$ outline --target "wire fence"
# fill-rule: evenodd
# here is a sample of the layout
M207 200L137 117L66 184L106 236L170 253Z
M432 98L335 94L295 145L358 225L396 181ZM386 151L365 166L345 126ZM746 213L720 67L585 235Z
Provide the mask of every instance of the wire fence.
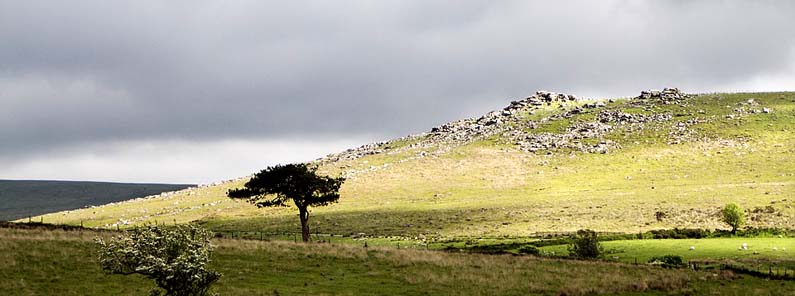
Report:
M793 262L769 262L765 261L751 262L717 261L709 260L690 260L688 263L688 268L697 271L730 271L736 274L740 274L763 278L781 280L795 280L795 266Z

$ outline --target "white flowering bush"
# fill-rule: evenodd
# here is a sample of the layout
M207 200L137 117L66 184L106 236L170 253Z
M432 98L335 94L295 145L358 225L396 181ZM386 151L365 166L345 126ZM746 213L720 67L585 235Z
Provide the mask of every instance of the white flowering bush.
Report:
M96 242L100 246L99 261L102 269L107 273L128 275L133 274L140 274L152 279L160 289L154 289L151 295L159 295L164 291L167 296L197 296L209 295L209 287L221 277L220 273L207 269L206 265L209 261L213 246L209 243L213 233L196 225L190 224L167 228L152 226L140 227L131 230L120 236L108 241L97 238Z

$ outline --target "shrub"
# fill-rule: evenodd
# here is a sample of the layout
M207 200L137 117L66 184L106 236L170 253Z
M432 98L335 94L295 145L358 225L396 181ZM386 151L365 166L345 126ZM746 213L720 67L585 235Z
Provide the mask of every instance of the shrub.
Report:
M517 243L501 243L499 244L493 244L477 245L471 246L467 248L470 252L488 254L504 254L509 253L508 250L515 249L521 245Z
M722 211L723 218L723 222L731 226L732 230L731 229L732 235L736 233L737 229L743 225L745 221L745 217L743 209L737 205L733 203L728 203Z
M682 257L681 256L673 255L666 255L662 256L653 257L647 262L654 264L660 264L665 267L680 267L685 265Z
M585 230L578 230L576 234L568 248L569 254L570 256L580 258L598 258L604 250L598 240L598 235L594 230Z
M654 239L694 239L705 238L711 236L711 232L707 230L699 229L680 229L676 228L672 229L651 230Z
M540 251L536 246L532 245L527 245L522 247L517 251L522 254L538 255L540 252Z
M196 225L180 225L173 229L162 228L155 226L136 228L107 242L101 239L95 239L100 247L99 260L102 269L108 273L125 275L134 274L140 274L154 280L156 284L170 296L199 296L208 295L210 286L219 279L220 274L206 268L212 249L210 242L212 233ZM154 289L151 295L160 295L160 290Z

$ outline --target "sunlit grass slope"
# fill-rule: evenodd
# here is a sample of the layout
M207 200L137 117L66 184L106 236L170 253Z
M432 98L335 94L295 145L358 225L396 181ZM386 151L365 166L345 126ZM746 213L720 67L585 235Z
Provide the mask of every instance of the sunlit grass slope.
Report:
M210 266L223 274L213 290L221 295L591 295L608 293L612 295L672 295L789 295L795 292L795 283L791 281L772 281L749 277L736 277L730 273L698 272L614 263L545 259L529 256L487 255L404 249L365 248L349 245L313 244L229 240L214 240L216 247ZM100 269L96 259L97 248L91 239L98 235L109 237L110 233L2 229L0 233L0 284L5 295L144 295L155 284L140 276L105 275Z
M436 154L433 149L414 148L368 156L355 160L328 163L321 167L322 172L335 175L345 170L358 170L342 187L340 203L312 210L310 221L314 232L340 234L395 235L413 237L524 236L544 232L563 232L586 228L602 231L633 232L675 227L722 228L718 214L719 209L728 202L734 202L749 210L749 226L795 228L795 98L795 93L743 93L739 94L705 94L689 99L687 106L672 105L636 106L625 98L608 104L604 109L638 113L666 113L674 115L671 120L647 125L643 130L618 125L605 138L618 142L622 148L606 154L593 154L571 151L535 154L518 150L514 144L498 136L451 148L449 152ZM224 197L227 189L243 185L242 180L180 192L172 196L128 202L88 209L44 215L44 222L103 227L123 227L148 222L184 222L198 220L214 230L295 232L299 229L296 209L290 208L257 208L242 201L234 201ZM537 131L562 131L572 124L594 120L598 110L565 119L539 124ZM677 124L697 121L690 126L691 140L672 145L672 132ZM752 98L758 109L769 108L769 113L736 114ZM549 114L561 112L553 106L528 118ZM409 145L411 141L402 141L393 145Z

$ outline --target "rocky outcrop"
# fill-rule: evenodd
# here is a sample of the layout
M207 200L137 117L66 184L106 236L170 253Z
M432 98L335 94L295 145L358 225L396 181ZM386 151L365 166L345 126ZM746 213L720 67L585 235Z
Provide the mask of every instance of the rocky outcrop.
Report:
M678 88L665 88L661 91L657 90L648 90L642 91L640 95L634 98L636 100L641 100L652 101L657 103L668 104L681 104L690 96L680 91Z
M323 158L317 161L326 162L333 162L347 160L354 160L360 158L364 156L377 154L382 153L389 150L388 146L389 142L385 141L380 142L371 143L360 146L360 147L348 149L342 152L334 154L330 154Z
M607 106L605 101L591 101L584 103L575 95L544 91L538 91L526 98L512 101L503 109L489 112L479 117L449 122L433 128L427 132L401 138L393 141L372 143L321 158L316 161L321 163L345 160L353 160L369 155L384 153L393 154L411 150L419 150L411 159L443 154L455 147L497 135L514 144L523 151L538 153L567 149L589 153L605 153L620 148L617 143L603 139L604 135L618 126L628 126L633 130L642 130L647 123L671 121L672 114L649 113L645 114L624 112L619 110L600 110L594 121L575 123L562 132L534 132L537 126L558 120L568 119L580 114L593 112ZM661 91L653 90L642 91L640 95L632 99L634 103L643 105L664 104L683 104L689 96L676 88L666 88ZM526 118L541 108L547 108L554 104L563 111L535 120ZM692 137L681 132L676 132L679 141ZM395 145L394 142L409 142L409 145Z
M369 155L384 153L398 153L410 149L419 149L434 150L429 153L425 152L416 156L421 158L429 155L443 153L454 147L514 130L514 126L535 126L534 122L521 119L523 116L532 114L538 109L545 105L557 104L564 107L568 103L580 100L574 95L543 91L537 91L536 93L523 99L512 101L504 109L489 112L477 118L471 118L450 122L433 128L427 132L401 138L393 141L372 143L338 153L329 155L316 161L320 163L333 162L343 160L354 160ZM582 112L586 108L597 108L605 105L602 103L586 104L583 108L577 107L563 115L558 114L547 120L554 120ZM406 141L415 143L402 147L393 147L392 142Z
M566 94L544 91L537 91L535 94L529 97L524 100L529 104L535 106L540 106L544 104L550 104L553 102L561 102L576 101L579 99L575 96L570 94Z
M533 114L540 106L549 105L553 103L564 104L567 102L573 102L579 100L575 95L557 93L545 91L537 91L535 94L521 100L512 101L508 106L499 111L492 111L478 118L474 118L450 122L438 127L431 129L429 136L438 142L448 142L463 143L482 138L488 137L507 130L512 130L512 127L506 126L506 123L517 123L522 115L526 115Z
M564 149L570 149L590 153L606 153L614 149L618 149L619 145L612 141L601 139L602 136L613 129L613 127L599 122L587 122L575 124L562 133L527 133L523 134L517 133L512 134L516 144L522 150L530 152L538 152L545 151L549 152ZM595 144L589 144L585 139L599 139Z

